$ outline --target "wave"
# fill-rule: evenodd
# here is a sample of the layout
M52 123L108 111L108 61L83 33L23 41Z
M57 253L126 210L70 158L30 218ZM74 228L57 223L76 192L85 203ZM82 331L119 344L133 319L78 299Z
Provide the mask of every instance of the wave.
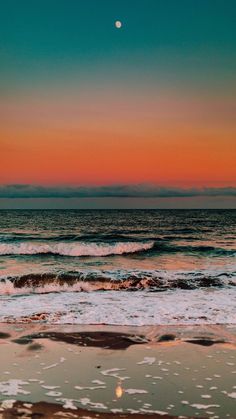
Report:
M185 245L171 244L164 242L157 243L156 242L151 250L157 251L161 253L176 253L195 254L197 253L209 256L235 256L236 254L236 250L234 249L226 249L224 248L205 245Z
M0 242L6 243L35 242L43 242L41 241L50 242L79 242L83 241L94 242L115 241L113 242L122 241L133 241L138 240L133 235L117 233L102 233L98 233L78 234L55 234L37 233L33 234L23 233L0 234Z
M183 245L175 243L172 244L160 238L157 240L153 237L148 240L135 240L130 237L130 242L121 237L119 241L114 241L114 236L106 237L106 241L92 241L76 241L74 236L71 236L71 240L59 241L53 240L42 241L42 239L38 241L21 241L12 243L6 242L0 242L0 256L13 255L54 255L78 257L80 256L89 257L101 257L119 255L125 255L144 252L150 256L154 255L179 253L190 254L198 254L211 257L234 256L236 255L235 249L228 249L206 245L195 245L191 244Z
M23 243L16 243L12 244L6 243L0 243L0 255L26 255L51 254L65 256L103 256L118 255L141 252L143 251L150 250L154 246L154 242L118 242L110 244L104 243L85 243L87 242L73 243L64 242L56 243L45 243L25 242Z
M200 272L186 272L146 271L87 271L75 272L62 272L58 273L54 272L36 273L28 274L16 277L1 278L0 283L0 295L40 293L61 292L81 292L104 291L139 291L146 290L150 292L159 292L178 289L189 290L204 288L213 288L232 287L236 286L236 272L230 272L221 273L204 271Z
M136 242L145 241L151 241L168 243L174 241L181 241L181 240L194 242L203 239L195 235L179 235L176 231L172 234L152 233L152 235L150 231L138 231L115 232L105 233L101 232L82 234L61 234L39 233L32 234L24 233L0 234L0 243L8 243L35 242L93 242L97 243L102 242L127 242L132 241Z

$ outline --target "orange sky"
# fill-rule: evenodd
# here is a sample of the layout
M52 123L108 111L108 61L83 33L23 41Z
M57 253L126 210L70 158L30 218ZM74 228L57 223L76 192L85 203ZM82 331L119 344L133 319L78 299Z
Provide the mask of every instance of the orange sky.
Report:
M0 183L67 184L79 185L84 184L138 183L149 182L161 185L182 186L233 186L236 182L235 162L236 158L235 148L236 128L233 115L233 99L229 97L215 99L213 95L206 97L195 92L171 91L164 87L156 87L154 91L138 91L117 86L111 86L105 89L72 91L34 90L14 96L5 96L0 102L0 140L1 144L0 169Z

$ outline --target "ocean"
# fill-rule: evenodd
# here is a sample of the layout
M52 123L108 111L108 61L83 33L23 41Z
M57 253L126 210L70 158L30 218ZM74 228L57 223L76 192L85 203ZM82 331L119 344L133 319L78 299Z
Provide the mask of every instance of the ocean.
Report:
M236 210L230 210L1 210L0 215L0 321L9 323L40 321L51 324L81 324L144 325L219 324L236 324Z

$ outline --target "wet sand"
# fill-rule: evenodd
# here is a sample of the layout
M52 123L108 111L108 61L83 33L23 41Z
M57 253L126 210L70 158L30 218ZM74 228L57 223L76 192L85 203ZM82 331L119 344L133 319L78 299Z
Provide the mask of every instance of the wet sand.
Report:
M0 413L0 417L4 419L20 417L29 418L40 418L49 419L53 418L57 419L61 418L94 419L92 418L103 419L116 419L123 418L123 419L132 417L134 419L143 419L148 416L145 414L138 414L110 413L103 413L88 411L84 409L72 409L60 408L58 404L48 403L43 402L32 404L31 403L15 402L12 407L5 407L3 410L2 417ZM150 419L156 419L165 417L167 419L174 419L174 416L153 414L149 414L148 417ZM11 401L8 405L11 406Z
M51 326L33 321L26 324L0 324L0 419L21 417L30 418L115 418L167 417L212 418L236 418L236 326L205 326L117 327L100 325L96 326Z

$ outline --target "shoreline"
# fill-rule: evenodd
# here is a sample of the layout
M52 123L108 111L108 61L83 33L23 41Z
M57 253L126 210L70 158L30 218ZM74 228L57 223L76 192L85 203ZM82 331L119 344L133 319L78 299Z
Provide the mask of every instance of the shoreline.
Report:
M51 419L52 417L56 419L68 418L79 419L124 419L128 418L137 419L143 419L148 417L146 413L130 413L108 412L110 413L102 412L104 413L90 411L83 409L74 409L70 407L68 408L61 406L57 404L41 402L33 404L29 403L15 402L17 403L13 403L12 407L7 407L2 410L2 414L1 419L7 419L19 417L30 418L38 418ZM176 416L165 415L156 413L154 414L150 413L148 416L149 419L158 419L162 418L169 419L176 419ZM7 402L5 405L11 406L11 403L7 404ZM0 416L1 414L1 407L0 409Z
M0 323L0 416L7 419L24 413L23 417L70 417L111 419L124 417L140 418L144 417L157 418L161 417L172 418L182 417L221 418L234 418L236 391L235 383L236 371L236 325L172 326L153 326L53 325L36 322L26 324Z
M80 324L64 324L48 323L39 318L35 315L32 319L28 317L28 321L23 322L0 322L0 340L4 339L4 333L10 335L5 338L20 338L33 333L32 339L36 339L40 337L50 338L50 334L54 335L56 340L60 341L59 334L63 342L63 335L74 335L75 344L83 344L83 340L86 340L86 336L93 335L93 340L98 342L94 346L106 348L108 340L118 340L122 344L117 349L122 349L122 345L128 346L132 344L160 344L167 343L178 344L186 342L193 343L205 346L210 346L214 344L229 344L236 345L236 324L203 324L155 325L142 325L138 326L134 325ZM99 333L104 335L103 339L99 338ZM73 343L73 338L71 342L67 338L66 343ZM82 339L76 339L77 334Z

